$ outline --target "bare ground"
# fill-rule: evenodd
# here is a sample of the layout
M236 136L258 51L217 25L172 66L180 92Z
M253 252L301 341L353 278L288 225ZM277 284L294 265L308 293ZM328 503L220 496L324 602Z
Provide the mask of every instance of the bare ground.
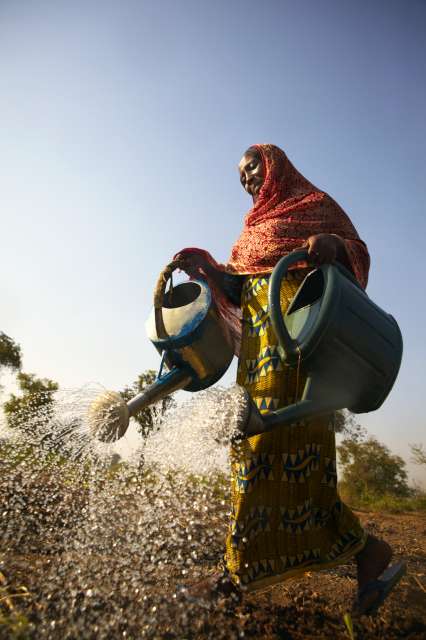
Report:
M110 637L138 638L147 637L171 639L181 638L220 639L254 637L265 639L298 640L304 638L351 638L344 622L344 613L350 610L356 587L355 564L348 564L326 572L308 573L301 579L291 579L272 588L245 596L242 603L232 607L225 601L218 602L213 608L185 609L185 604L177 604L166 585L163 601L157 613L162 615L152 633L143 631L145 619L136 615L134 604L116 594L123 618L121 626L115 625ZM357 512L367 530L387 540L393 547L395 559L406 558L409 572L390 595L375 617L363 617L353 620L354 638L366 638L391 640L395 638L426 639L426 513L398 514L369 513ZM81 634L78 630L78 620L73 622L73 631L67 632L66 627L55 628L55 602L44 602L37 594L38 583L47 565L58 562L58 568L63 561L53 555L20 556L9 555L3 559L0 578L0 638L97 638L96 616L103 618L103 631L108 617L108 605L104 602L81 608ZM158 597L163 587L158 581L151 586ZM17 624L21 614L30 622L29 626ZM171 574L165 584L174 584L174 578ZM52 620L50 628L46 621L50 615ZM87 558L88 565L96 559Z

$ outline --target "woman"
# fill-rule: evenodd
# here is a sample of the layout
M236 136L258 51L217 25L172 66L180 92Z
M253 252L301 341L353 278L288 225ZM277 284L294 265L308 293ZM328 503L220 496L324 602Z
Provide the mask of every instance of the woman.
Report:
M405 571L403 563L393 566L377 581L390 562L392 551L387 543L365 533L357 518L339 498L336 488L336 458L333 416L323 416L249 438L231 449L232 484L231 489L232 514L225 555L226 574L213 576L190 590L192 596L209 597L215 593L231 594L242 588L253 590L308 571L332 567L355 557L358 571L357 610L361 613L371 612L379 606L388 592ZM207 252L196 249L185 249L176 256L185 261L185 270L192 275L207 277L220 311L232 330L239 358L237 382L245 387L262 413L293 403L304 381L298 381L296 372L284 365L279 355L278 342L269 319L267 304L268 282L271 271L282 256L302 246L306 247L312 262L318 264L338 261L351 270L363 287L367 284L369 261L368 251L349 219L336 202L305 179L292 165L282 150L273 145L255 145L247 150L239 164L240 182L253 199L253 206L246 216L243 231L233 248L228 264L219 266ZM290 271L281 288L281 304L283 313L309 269L307 264L299 263Z

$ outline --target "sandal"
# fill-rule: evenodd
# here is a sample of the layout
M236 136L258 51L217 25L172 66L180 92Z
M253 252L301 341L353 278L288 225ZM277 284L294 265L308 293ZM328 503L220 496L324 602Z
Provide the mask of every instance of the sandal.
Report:
M406 572L406 564L403 560L385 569L378 578L367 583L358 593L353 612L359 615L374 615L392 590ZM369 595L376 592L376 598L366 606L361 605L364 599Z

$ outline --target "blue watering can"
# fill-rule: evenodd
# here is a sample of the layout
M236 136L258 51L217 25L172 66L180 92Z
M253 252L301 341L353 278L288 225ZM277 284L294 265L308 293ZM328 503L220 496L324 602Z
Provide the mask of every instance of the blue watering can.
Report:
M281 284L290 266L301 261L309 261L307 250L300 250L283 257L276 265L270 278L268 298L270 318L282 349L282 357L286 365L299 368L307 378L300 401L262 416L245 391L241 392L245 406L238 429L241 436L246 437L322 414L345 408L355 413L370 412L380 407L390 392L399 370L402 356L402 336L395 319L372 302L351 273L338 263L324 265L312 269L302 282L286 312L282 313L280 303ZM126 403L118 394L107 392L91 405L90 416L91 429L100 440L113 441L125 433L131 416L176 390L198 391L209 387L221 378L231 363L233 356L232 344L226 327L218 314L207 283L201 280L185 282L166 291L167 283L180 262L173 262L161 274L154 294L154 308L146 324L148 336L163 358L158 379L140 394ZM162 375L164 362L169 371Z
M166 291L167 283L172 281L173 271L183 266L181 261L177 260L168 265L160 275L154 292L154 307L146 324L147 334L162 357L158 379L142 392L126 403L117 392L107 391L94 401L89 410L89 425L92 432L99 440L109 442L122 437L127 429L130 417L150 405L154 404L175 391L182 389L193 392L205 389L219 380L228 368L234 356L233 347L227 327L218 314L208 284L203 280L194 280L182 283ZM164 365L167 365L168 372L163 374Z

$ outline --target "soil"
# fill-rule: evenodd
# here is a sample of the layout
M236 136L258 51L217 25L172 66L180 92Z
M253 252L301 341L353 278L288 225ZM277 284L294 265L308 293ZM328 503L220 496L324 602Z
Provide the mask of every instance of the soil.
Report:
M165 588L163 601L157 613L163 614L151 633L142 629L146 618L138 617L136 604L127 601L120 603L122 615L120 635L116 630L108 637L115 638L121 637L138 639L144 637L171 639L231 639L256 637L265 640L294 640L314 638L351 638L344 621L344 613L350 611L356 588L355 564L351 563L332 570L315 573L306 573L302 579L290 579L283 583L263 591L245 595L240 605L222 599L213 606L195 608L177 600ZM389 596L375 617L353 618L353 639L382 639L391 640L395 638L426 639L426 513L390 514L357 512L367 531L387 540L393 546L394 560L405 558L408 568L407 574ZM8 604L4 595L0 600L0 639L13 637L26 638L97 638L96 627L91 622L96 609L82 608L81 635L76 635L75 630L68 634L65 629L55 631L55 623L51 622L51 631L41 633L41 624L46 630L46 617L53 621L55 614L54 602L44 603L41 598L15 600L14 611L19 611L32 621L30 627L14 636L10 625L4 623ZM19 584L26 584L33 593L37 591L37 584L42 574L44 563L55 563L53 555L26 557L9 555L2 563L3 593L11 592ZM152 588L158 598L161 594L162 585L158 581ZM206 564L201 570L207 575L212 569ZM168 584L177 582L171 574L167 579ZM105 607L101 617L107 618L108 611Z

